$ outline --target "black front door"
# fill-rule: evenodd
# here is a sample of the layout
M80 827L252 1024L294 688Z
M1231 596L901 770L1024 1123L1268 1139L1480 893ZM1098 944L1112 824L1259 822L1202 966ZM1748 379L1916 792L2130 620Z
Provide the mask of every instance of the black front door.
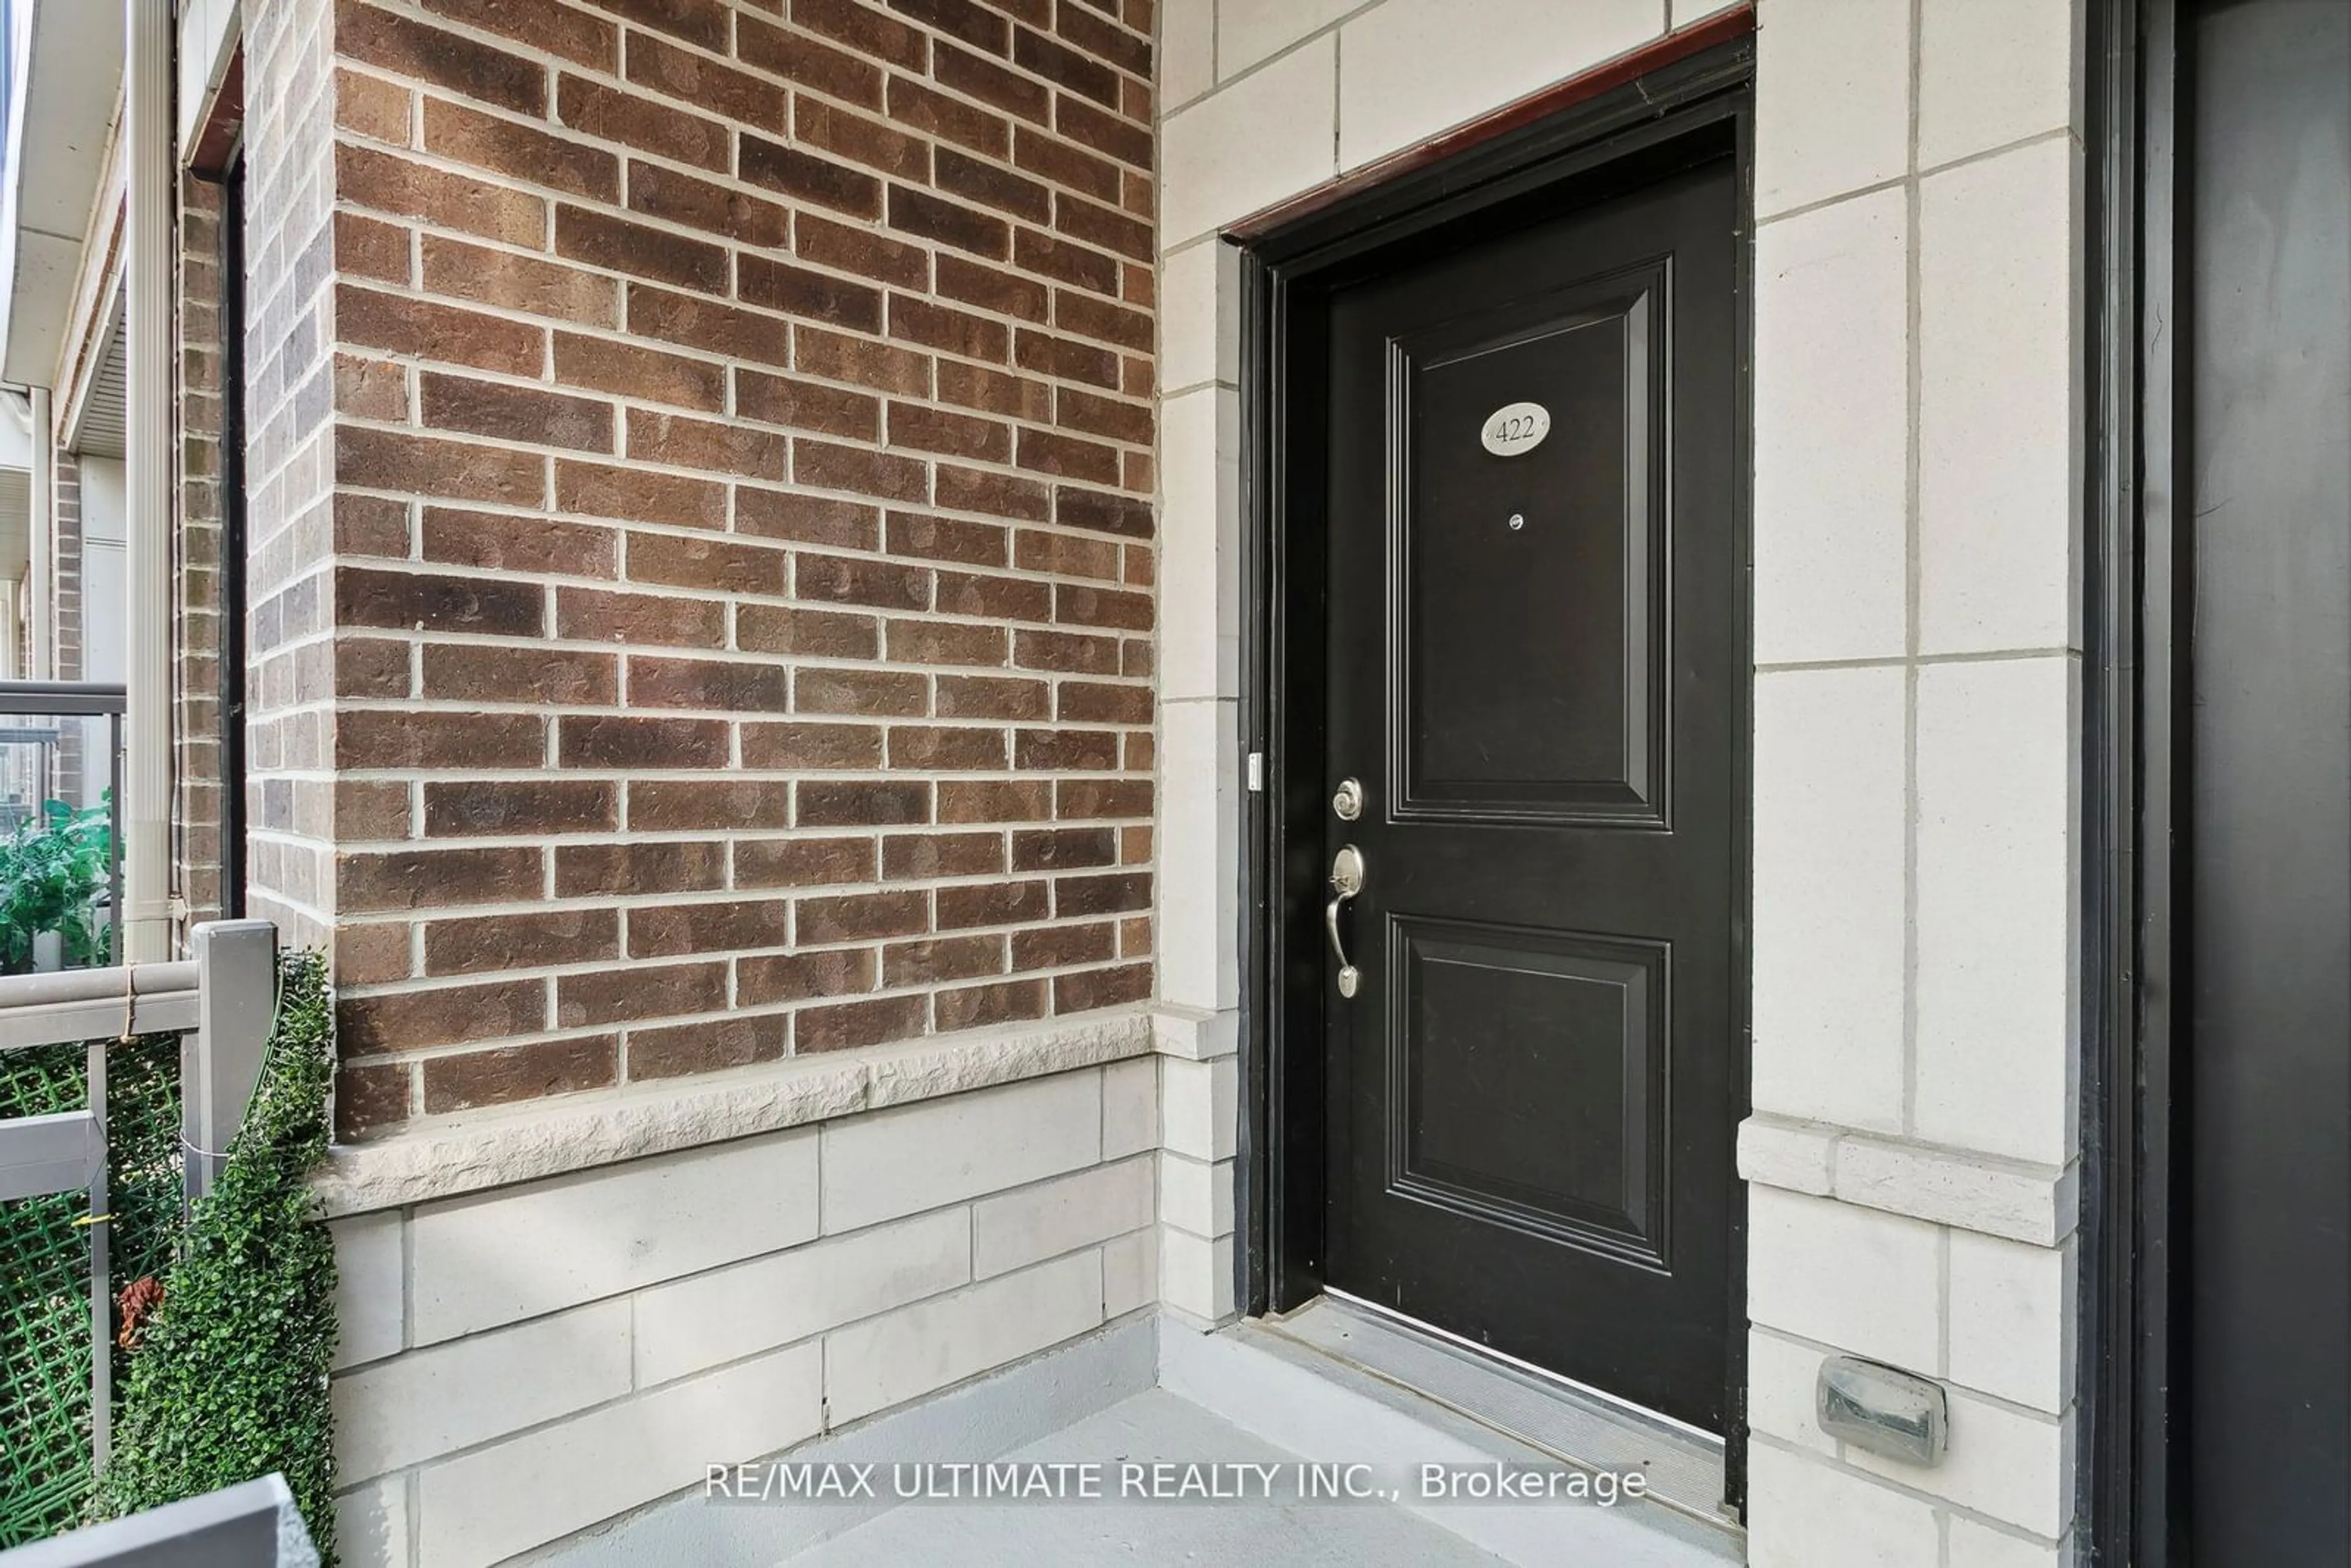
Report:
M2188 1266L2185 1414L2173 1424L2185 1457L2187 1568L2351 1563L2351 5L2343 0L2242 0L2190 6L2182 18L2189 67L2189 505L2180 507L2189 695L2182 721L2187 789L2184 1124Z
M1746 677L1735 330L1736 185L1727 158L1603 204L1389 267L1328 295L1326 797L1361 796L1327 810L1320 875L1349 847L1362 859L1361 891L1335 913L1324 948L1328 1285L1718 1432L1725 1426L1740 890L1739 752Z

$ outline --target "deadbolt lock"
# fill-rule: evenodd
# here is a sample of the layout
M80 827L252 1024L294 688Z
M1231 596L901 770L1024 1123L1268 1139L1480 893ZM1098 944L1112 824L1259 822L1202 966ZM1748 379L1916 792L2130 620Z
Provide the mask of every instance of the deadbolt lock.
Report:
M1360 817L1364 804L1364 791L1359 780L1351 777L1342 780L1332 797L1332 810L1340 821L1353 822Z

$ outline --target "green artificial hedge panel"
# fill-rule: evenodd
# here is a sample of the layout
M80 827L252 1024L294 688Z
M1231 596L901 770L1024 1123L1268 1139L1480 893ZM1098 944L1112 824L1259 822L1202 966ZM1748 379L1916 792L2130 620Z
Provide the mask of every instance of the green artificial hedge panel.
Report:
M99 1482L92 1518L116 1517L277 1472L284 1474L328 1568L334 1563L329 1365L335 1341L335 1261L331 1238L306 1178L326 1155L332 1065L331 1004L322 956L302 952L281 958L278 1009L261 1082L217 1182L196 1206L159 1305L142 1327L113 1434L111 1460Z

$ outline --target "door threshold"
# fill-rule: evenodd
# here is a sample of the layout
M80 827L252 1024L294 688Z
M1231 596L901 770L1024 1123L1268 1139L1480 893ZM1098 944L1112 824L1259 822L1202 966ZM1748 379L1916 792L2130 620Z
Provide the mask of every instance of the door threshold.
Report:
M1379 1306L1336 1291L1325 1295L1282 1317L1256 1320L1260 1328L1420 1397L1567 1464L1593 1470L1645 1471L1649 1495L1669 1508L1719 1528L1740 1529L1739 1514L1726 1505L1723 1438Z

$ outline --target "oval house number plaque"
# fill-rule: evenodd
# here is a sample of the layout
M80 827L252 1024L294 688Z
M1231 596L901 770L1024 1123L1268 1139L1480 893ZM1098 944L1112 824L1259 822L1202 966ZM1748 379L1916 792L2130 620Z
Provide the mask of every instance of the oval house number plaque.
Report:
M1546 407L1532 402L1517 402L1497 409L1485 421L1480 434L1483 445L1489 453L1498 456L1516 456L1531 451L1546 438L1551 427L1551 416Z

